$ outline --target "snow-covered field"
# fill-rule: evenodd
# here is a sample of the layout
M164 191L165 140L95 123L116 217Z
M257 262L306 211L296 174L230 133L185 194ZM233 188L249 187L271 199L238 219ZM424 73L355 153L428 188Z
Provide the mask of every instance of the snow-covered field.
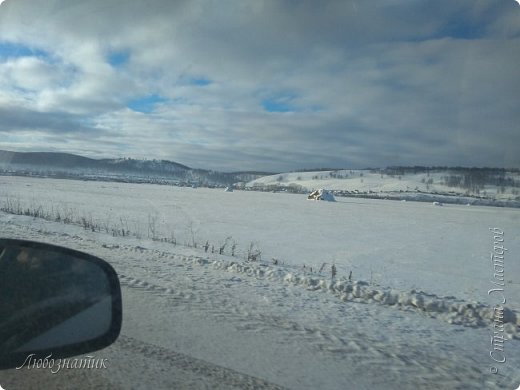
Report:
M461 176L460 172L452 172L448 170L417 173L408 173L400 175L390 175L369 170L337 170L335 171L291 172L261 177L246 184L246 186L252 188L256 186L277 186L281 188L295 186L304 188L310 191L320 188L337 191L366 192L371 192L375 195L385 196L389 194L396 193L405 198L416 199L434 194L448 194L460 196L473 196L465 201L471 203L476 201L475 197L481 197L498 201L512 201L520 199L518 188L509 186L499 187L492 185L483 186L478 193L473 190L469 190L460 186L447 186L444 178L450 175ZM518 173L509 172L503 176L516 182L520 181L520 177Z
M99 226L126 226L133 235L122 237L44 219L0 213L0 235L62 244L97 255L112 263L122 278L125 314L122 337L112 346L99 353L111 359L111 369L99 374L122 388L135 387L171 388L185 383L192 387L339 388L371 389L388 388L516 388L520 382L520 345L519 336L520 313L520 209L447 205L438 208L430 203L338 198L336 203L306 201L303 195L183 188L163 186L6 177L0 177L0 207L7 198L28 208L73 215L76 219L84 218ZM491 360L492 308L498 303L496 294L487 294L494 286L493 264L489 259L494 247L492 227L504 232L504 294L507 299L504 354L507 362L499 364ZM222 255L201 248L207 241L217 249L229 237L238 244L232 257L229 244ZM152 226L156 237L175 238L178 243L197 243L198 249L148 239ZM244 262L251 241L261 252L261 261ZM20 381L20 372L10 372L13 385ZM331 264L338 268L335 280L331 280ZM498 375L490 375L490 366L498 367Z

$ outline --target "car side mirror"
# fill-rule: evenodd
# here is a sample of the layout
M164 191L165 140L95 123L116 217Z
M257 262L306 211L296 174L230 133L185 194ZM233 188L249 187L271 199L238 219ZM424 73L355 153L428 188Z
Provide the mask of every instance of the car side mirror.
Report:
M29 355L36 359L47 357L52 354L52 358L61 358L83 354L103 348L113 343L119 335L122 321L122 304L119 280L115 271L108 263L96 257L77 251L57 246L29 241L6 239L0 239L0 370L22 366Z

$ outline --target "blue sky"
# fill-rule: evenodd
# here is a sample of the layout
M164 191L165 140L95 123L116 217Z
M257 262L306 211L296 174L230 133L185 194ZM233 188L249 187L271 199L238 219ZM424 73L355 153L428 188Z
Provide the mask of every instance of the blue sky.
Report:
M394 0L377 3L354 1L295 2L291 1L219 2L193 1L186 3L157 0L146 2L56 0L50 3L19 0L4 2L0 7L0 149L27 151L31 150L71 152L92 157L126 157L167 159L195 167L223 170L258 170L281 171L313 167L355 168L400 165L520 166L520 85L517 66L520 62L520 8L515 1L452 1Z
M294 108L287 102L281 101L274 99L267 99L262 101L262 106L266 111L271 112L289 112L294 111Z
M0 58L5 59L30 56L47 58L49 57L48 53L40 49L34 48L22 43L8 42L4 41L0 41Z
M130 109L134 111L149 114L153 112L155 108L158 104L163 103L167 101L165 98L155 94L139 97L131 100L127 102L126 106Z
M107 57L107 62L111 65L116 68L120 68L124 67L124 65L128 63L130 55L131 54L127 51L113 51L115 52L110 52Z
M191 79L190 80L190 84L198 86L206 86L212 83L211 82L209 79L202 77L195 77Z

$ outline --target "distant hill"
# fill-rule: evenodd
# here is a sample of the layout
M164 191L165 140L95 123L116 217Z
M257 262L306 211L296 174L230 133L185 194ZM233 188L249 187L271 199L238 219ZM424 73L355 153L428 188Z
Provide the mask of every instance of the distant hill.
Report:
M111 159L94 159L67 153L49 152L13 152L0 150L0 164L19 165L29 165L68 168L101 169L99 168L112 169L126 171L158 171L162 172L167 171L171 172L182 170L190 170L190 168L184 165L170 161L162 160Z
M107 159L94 159L67 153L43 152L16 152L0 150L0 174L23 175L94 180L109 180L135 182L169 183L187 185L225 186L238 182L246 182L271 173L242 172L226 173L201 169L193 169L185 165L166 160L141 160L129 158Z
M98 161L103 167L125 171L135 171L155 173L160 172L160 173L189 171L191 168L187 166L174 162L166 160L147 160L125 159L103 159Z
M62 167L90 167L98 165L100 161L89 158L65 153L41 152L13 152L0 150L0 164L12 164L45 166Z
M444 167L390 167L383 169L308 171L290 172L266 176L248 182L245 187L249 189L280 192L307 193L321 188L333 191L334 195L345 196L412 200L433 200L445 202L471 204L486 204L494 202L501 205L513 205L520 204L520 169L486 168Z

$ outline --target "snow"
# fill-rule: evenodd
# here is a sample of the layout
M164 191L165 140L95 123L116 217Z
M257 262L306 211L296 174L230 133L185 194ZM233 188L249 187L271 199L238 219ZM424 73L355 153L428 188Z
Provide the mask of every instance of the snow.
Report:
M500 187L488 185L483 187L477 194L460 187L452 187L445 185L444 177L452 173L448 170L433 170L427 173L408 173L401 175L390 175L367 169L365 170L347 170L300 172L292 172L261 177L246 184L249 189L258 186L288 188L295 186L311 191L320 188L326 188L333 191L346 191L354 193L370 193L374 196L382 196L395 195L401 198L405 197L412 200L435 200L445 194L450 194L449 198L455 196L462 197L469 194L464 203L475 202L487 203L485 200L476 197L484 197L488 200L493 200L497 202L509 202L511 206L518 203L519 197L516 189L511 187L504 187L502 192ZM505 177L520 182L520 174L508 172Z
M101 352L115 364L109 376L124 387L149 386L167 389L173 367L183 366L182 372L200 372L207 387L247 387L245 383L257 383L259 388L277 385L293 388L484 388L515 388L520 382L519 314L520 308L520 263L515 260L520 250L519 209L455 205L432 207L431 203L400 202L366 199L339 199L335 202L305 202L306 195L279 194L235 191L232 199L221 190L197 189L147 185L6 177L0 177L0 208L8 195L28 207L68 211L78 218L87 217L100 224L125 224L142 235L122 237L38 218L0 213L1 236L31 239L72 247L107 259L119 273L123 287L124 316L122 339ZM507 362L499 366L500 376L489 375L492 308L497 298L487 293L492 287L493 269L488 256L493 249L493 226L504 230L506 308L504 312ZM173 231L178 243L198 242L198 249L147 239L150 217L157 217L157 236L169 238ZM229 236L238 243L236 256L231 256L229 244L222 255L203 251L206 240L217 249ZM262 261L248 262L244 260L251 243L261 250ZM331 279L331 264L338 268L338 277Z

